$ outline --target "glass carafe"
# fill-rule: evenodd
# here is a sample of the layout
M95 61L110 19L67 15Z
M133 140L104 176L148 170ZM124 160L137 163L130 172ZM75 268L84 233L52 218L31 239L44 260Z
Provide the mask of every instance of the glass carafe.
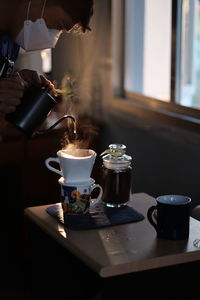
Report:
M109 144L109 149L105 150L102 154L103 163L101 171L101 175L103 191L103 195L102 200L106 206L111 207L120 207L126 205L129 200L131 189L132 166L131 165L132 157L126 154L126 146L122 144Z

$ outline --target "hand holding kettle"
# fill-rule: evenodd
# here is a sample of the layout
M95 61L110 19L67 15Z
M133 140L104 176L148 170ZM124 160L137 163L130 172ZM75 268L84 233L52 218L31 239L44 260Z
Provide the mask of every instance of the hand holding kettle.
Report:
M31 85L26 89L19 105L17 106L15 111L10 113L6 115L6 120L13 124L17 128L28 136L31 136L39 127L44 121L51 110L57 103L57 102L53 94L54 87L53 84L42 76L38 77L39 75L34 72L32 73L26 72L27 70L23 70L22 74L24 79L29 80L29 83L33 82L37 85ZM50 130L63 120L67 118L71 118L75 124L75 120L73 116L64 115L63 117L59 119L56 123L51 126L48 130ZM46 86L41 86L46 83ZM38 133L45 133L43 131Z
M41 87L48 86L53 90L54 90L54 86L51 81L47 79L42 75L38 74L38 72L31 70L25 69L18 72L16 72L8 77L1 78L0 81L0 112L3 116L7 114L15 111L17 107L21 103L21 99L26 89L29 85L33 85L37 87Z

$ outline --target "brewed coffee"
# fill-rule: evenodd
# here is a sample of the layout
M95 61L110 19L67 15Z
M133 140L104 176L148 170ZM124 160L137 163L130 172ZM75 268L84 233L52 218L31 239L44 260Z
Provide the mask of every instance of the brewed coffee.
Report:
M131 168L128 168L120 171L109 169L103 166L102 169L102 185L104 193L103 192L102 200L110 206L116 206L120 205L125 204L128 202L130 194L131 180Z
M126 146L122 144L110 144L108 149L104 151L101 155L103 155L103 163L101 173L103 191L104 191L102 199L106 206L111 207L118 207L126 205L129 200L131 185L132 170L131 163L132 157L125 154L126 152Z

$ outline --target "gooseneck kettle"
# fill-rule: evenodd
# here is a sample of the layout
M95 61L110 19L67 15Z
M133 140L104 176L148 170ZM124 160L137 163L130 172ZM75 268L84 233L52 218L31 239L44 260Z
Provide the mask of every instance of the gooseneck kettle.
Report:
M75 122L75 118L69 115L65 115L61 118L49 128L45 131L36 131L39 127L44 121L52 109L57 103L56 99L55 99L51 93L51 88L47 87L39 88L35 86L30 86L25 92L21 99L21 103L17 107L15 111L6 115L6 120L8 121L26 135L31 136L34 132L42 134L50 130L56 126L62 121L67 118L71 118Z

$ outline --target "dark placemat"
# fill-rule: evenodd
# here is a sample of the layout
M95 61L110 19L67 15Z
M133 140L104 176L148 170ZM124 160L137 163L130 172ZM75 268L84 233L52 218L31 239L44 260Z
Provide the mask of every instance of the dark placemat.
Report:
M55 205L49 206L47 209L47 213L54 217L68 228L74 230L79 230L92 229L106 227L128 223L133 222L137 222L143 220L144 216L139 212L134 209L128 205L118 208L110 208L105 206L103 202L98 202L98 203L91 205L89 210L86 214L80 215L74 215L64 214L60 203Z

